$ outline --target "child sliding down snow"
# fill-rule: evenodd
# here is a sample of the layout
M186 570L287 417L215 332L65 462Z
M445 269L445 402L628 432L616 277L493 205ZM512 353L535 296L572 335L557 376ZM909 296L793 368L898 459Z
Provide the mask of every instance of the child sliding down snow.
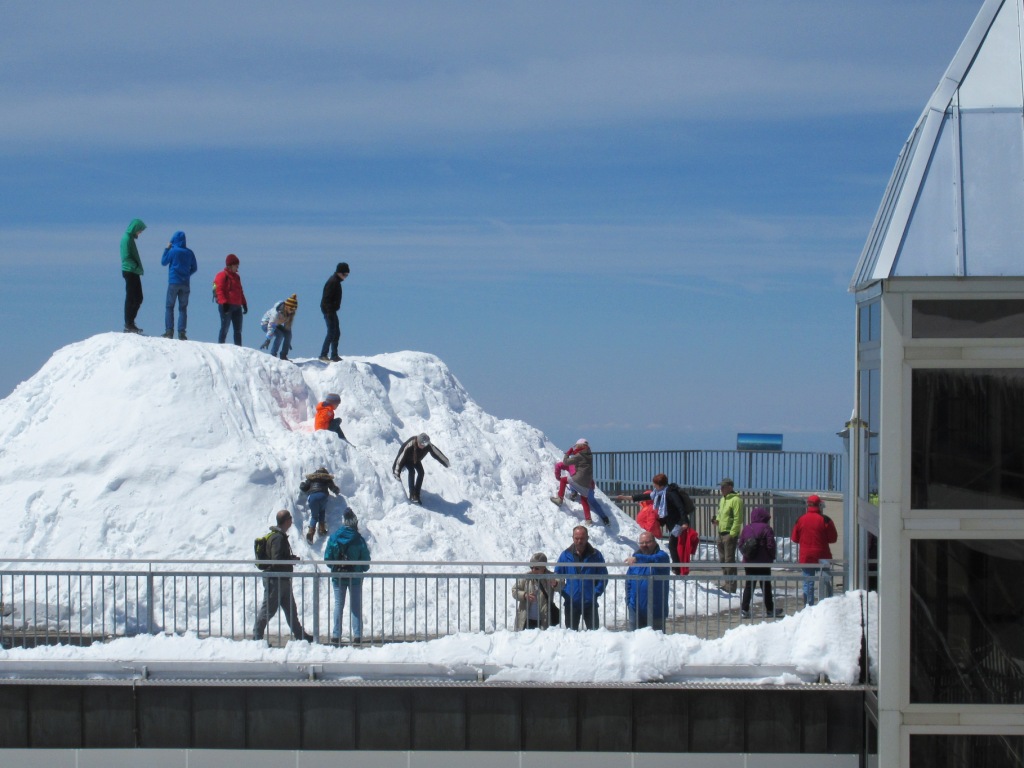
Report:
M567 485L578 495L582 505L586 524L591 526L591 506L595 510L605 526L610 525L610 519L598 504L594 495L594 485L592 467L592 454L587 440L581 438L576 443L555 466L555 475L559 482L558 496L551 496L551 501L560 506L563 502Z

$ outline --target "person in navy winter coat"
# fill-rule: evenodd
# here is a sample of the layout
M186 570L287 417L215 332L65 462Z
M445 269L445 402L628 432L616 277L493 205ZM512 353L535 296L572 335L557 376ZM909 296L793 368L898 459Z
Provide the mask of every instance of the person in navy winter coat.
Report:
M639 538L639 549L626 562L631 565L627 572L627 576L643 577L627 579L626 586L626 599L630 629L639 629L649 626L658 631L664 631L666 618L668 613L668 579L670 575L669 569L657 565L667 565L670 561L668 554L661 549L651 532L643 531Z
M187 317L187 310L190 292L190 277L198 270L196 258L192 250L186 247L186 237L184 231L176 231L165 249L160 264L168 267L169 280L166 301L164 338L173 338L174 316L174 307L177 300L179 310L178 327L178 338L186 341Z
M584 525L573 528L573 544L559 555L555 573L566 577L562 593L564 602L565 624L568 629L578 630L581 618L589 630L599 628L597 602L607 586L607 577L608 573L602 553L590 545L588 530Z
M776 556L776 535L770 523L770 513L763 507L755 507L751 512L751 522L744 526L739 537L737 549L742 553L744 549L744 542L751 540L756 541L756 547L747 554L743 554L743 561L751 566L744 569L746 576L770 576L771 568L762 566L774 563ZM784 615L783 611L775 609L770 578L766 578L761 582L766 615L771 617ZM744 582L741 600L741 618L750 618L750 607L755 581L748 580Z

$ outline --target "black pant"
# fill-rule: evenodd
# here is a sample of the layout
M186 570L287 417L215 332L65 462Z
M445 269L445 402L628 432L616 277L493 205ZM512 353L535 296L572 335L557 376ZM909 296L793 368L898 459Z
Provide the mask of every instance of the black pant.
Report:
M220 304L219 307L221 322L218 338L218 343L225 343L229 324L233 326L233 341L235 345L242 346L242 327L243 309L241 305L227 304Z
M126 290L124 310L124 322L126 328L134 328L136 320L137 314L143 301L143 294L140 275L131 272L123 271L122 274L124 278Z
M565 602L563 611L565 614L566 628L578 631L581 618L587 629L595 629L599 628L598 612L598 605L596 599L594 602L581 604L570 601Z
M770 580L766 579L761 582L765 609L769 614L774 612L773 594ZM752 592L756 581L745 581L741 599L741 609L745 611L749 611L752 597ZM771 572L771 568L766 568L749 567L744 569L746 576L769 576Z
M671 563L676 564L680 563L680 558L678 550L678 537L670 534L668 544ZM673 567L671 572L678 574L679 570L677 567Z
M341 418L335 418L331 420L328 430L333 432L337 434L340 438L344 440L346 439L341 428Z
M419 498L424 477L425 472L422 463L417 463L410 465L403 465L402 468L408 471L408 481L410 498L415 499Z
M338 347L340 339L340 328L338 312L323 312L327 328L327 334L322 347L321 356L325 357L329 355L338 356Z
M292 590L292 579L287 577L267 576L264 580L264 598L258 612L253 634L254 639L262 640L271 616L275 615L279 609L283 610L288 625L296 639L302 639L305 633L299 619Z

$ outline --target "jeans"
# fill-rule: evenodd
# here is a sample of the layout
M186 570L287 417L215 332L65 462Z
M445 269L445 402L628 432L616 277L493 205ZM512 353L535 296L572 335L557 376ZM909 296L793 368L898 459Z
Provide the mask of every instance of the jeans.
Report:
M179 333L184 333L187 328L187 310L190 292L190 285L172 284L168 286L166 302L165 321L165 331L171 331L174 326L174 310L175 302L177 299L179 310L178 328Z
M270 355L277 356L279 348L282 356L286 357L291 348L292 330L280 326L276 326L274 335L270 350Z
M324 317L327 327L327 334L322 347L321 353L321 357L325 357L329 355L334 356L338 356L338 347L340 339L340 326L337 312L325 312Z
M238 346L242 346L242 334L241 334L243 311L241 305L225 304L218 305L220 313L221 323L218 339L218 343L224 343L226 339L229 324L233 326L233 343Z
M325 514L329 495L325 492L317 492L309 495L307 499L310 514L308 527L313 528L316 524L324 525L325 521Z
M581 604L570 601L565 601L563 610L566 628L579 631L581 617L587 629L595 629L599 628L599 623L597 605L596 599L594 602Z
M131 272L123 271L122 274L125 281L126 292L124 310L124 320L126 328L134 328L137 314L143 302L143 294L140 275Z
M346 592L350 593L351 635L356 639L360 639L362 635L361 607L362 603L362 578L355 577L342 579L332 578L332 584L334 592L334 615L332 633L332 638L337 639L341 638L342 615L344 611L346 600Z
M822 579L823 585L823 598L833 597L833 587L830 568L823 569L803 569L803 574L805 578L803 585L803 592L805 604L810 606L815 604L815 584L818 579ZM832 561L826 559L818 560L822 565L830 566Z
M409 495L411 499L417 499L419 498L424 477L424 469L422 463L418 463L410 466L400 467L399 471L404 468L408 471L408 475Z
M766 578L761 582L763 593L763 597L765 609L768 614L774 614L774 603L771 583L770 579ZM754 581L745 581L741 598L741 610L749 612L751 603L753 590L755 583ZM757 567L744 568L745 575L750 576L762 576L769 577L772 570L768 567L761 568Z
M652 618L650 623L648 623L648 611L644 610L639 612L632 606L627 606L629 629L634 630L644 628L648 626L657 631L664 631L665 627L665 618L656 615Z
M292 590L292 581L290 577L268 576L263 578L264 584L264 599L258 611L257 618L252 637L257 640L262 640L270 619L276 614L279 609L283 611L288 625L296 639L301 639L306 635L299 619Z

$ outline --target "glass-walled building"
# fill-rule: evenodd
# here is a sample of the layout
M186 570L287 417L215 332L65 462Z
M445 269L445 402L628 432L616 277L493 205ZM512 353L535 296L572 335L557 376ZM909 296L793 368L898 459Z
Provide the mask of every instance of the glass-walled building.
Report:
M852 513L856 527L853 579L859 587L877 592L877 602L870 599L865 632L871 682L878 687L865 708L869 763L887 766L1024 766L1024 44L1024 0L987 0L902 150L851 284L857 303L855 413L850 425Z

